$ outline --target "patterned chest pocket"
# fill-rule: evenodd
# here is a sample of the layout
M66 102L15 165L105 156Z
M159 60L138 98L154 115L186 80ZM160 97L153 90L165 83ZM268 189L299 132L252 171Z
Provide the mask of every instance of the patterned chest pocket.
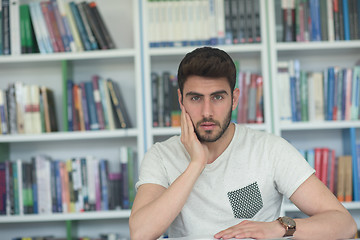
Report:
M260 210L263 206L262 196L261 195L257 182L253 183L240 189L233 191L227 193L233 212L235 218L243 219L246 218L251 218L255 216Z

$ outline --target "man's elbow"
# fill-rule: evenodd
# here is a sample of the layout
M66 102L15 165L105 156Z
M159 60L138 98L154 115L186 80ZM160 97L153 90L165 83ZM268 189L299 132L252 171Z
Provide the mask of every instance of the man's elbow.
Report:
M353 238L356 234L358 230L357 227L357 225L353 217L351 217L350 232L353 234L349 237Z
M131 240L151 240L159 238L157 237L152 236L152 234L146 230L146 226L139 226L142 224L137 223L132 214L129 219L129 223L130 237Z

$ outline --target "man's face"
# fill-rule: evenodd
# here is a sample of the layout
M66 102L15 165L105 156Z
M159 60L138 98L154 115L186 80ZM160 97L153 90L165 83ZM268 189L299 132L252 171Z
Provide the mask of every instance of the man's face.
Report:
M196 135L201 142L215 142L222 136L228 127L231 119L231 111L236 108L236 100L233 105L233 96L228 82L226 78L208 78L197 76L191 76L185 81L183 92L183 104L193 123ZM181 98L179 98L180 102Z

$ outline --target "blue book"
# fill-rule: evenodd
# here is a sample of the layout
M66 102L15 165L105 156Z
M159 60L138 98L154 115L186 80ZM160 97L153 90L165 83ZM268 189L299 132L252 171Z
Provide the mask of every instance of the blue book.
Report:
M79 84L79 86L81 90L81 102L83 111L83 115L84 119L85 130L90 130L90 125L89 112L87 102L86 91L85 87L85 83L83 82Z
M356 129L354 128L350 128L348 129L344 129L342 134L343 140L343 150L345 155L351 155L352 159L352 165L353 193L353 201L358 201L360 200L359 189L359 179L355 176L358 176L358 172L360 171L358 164L357 156L356 141Z
M334 67L329 67L328 70L328 84L327 88L328 92L327 97L327 103L326 120L333 120L333 115L334 101L334 97L335 79L335 72Z
M101 159L99 165L100 169L99 170L101 186L101 209L104 210L109 210L109 206L108 183L108 171L107 160Z
M350 40L350 26L349 13L348 4L348 0L344 0L342 1L343 5L343 11L344 27L344 40Z
M99 125L97 117L96 107L93 93L93 89L92 82L85 82L85 86L87 102L87 107L89 112L90 128L92 130L97 130L99 129Z
M69 3L69 4L71 11L72 12L74 17L75 23L79 31L79 34L85 50L89 51L93 49L92 48L86 32L85 27L80 15L77 5L73 1Z
M31 159L32 169L32 185L33 203L33 212L34 214L38 214L39 213L38 206L38 191L37 186L36 169L36 162L35 158L33 158Z
M312 168L315 168L315 153L314 149L311 149L307 150L307 160L309 164Z
M61 182L60 167L60 163L57 159L55 162L54 160L55 176L56 194L56 200L57 212L63 212L62 205L62 186Z
M319 0L310 0L310 7L311 25L311 41L321 41L321 28L320 9L320 5Z
M297 101L296 92L297 94L296 87L296 77L294 76L290 76L290 89L291 105L292 121L295 122L297 121L297 108L296 99Z

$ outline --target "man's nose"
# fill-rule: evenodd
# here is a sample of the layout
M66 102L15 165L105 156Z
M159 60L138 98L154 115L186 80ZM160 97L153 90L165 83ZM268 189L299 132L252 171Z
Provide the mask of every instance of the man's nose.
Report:
M202 114L204 118L208 118L213 116L213 108L212 104L211 99L208 99L206 98L203 103Z

